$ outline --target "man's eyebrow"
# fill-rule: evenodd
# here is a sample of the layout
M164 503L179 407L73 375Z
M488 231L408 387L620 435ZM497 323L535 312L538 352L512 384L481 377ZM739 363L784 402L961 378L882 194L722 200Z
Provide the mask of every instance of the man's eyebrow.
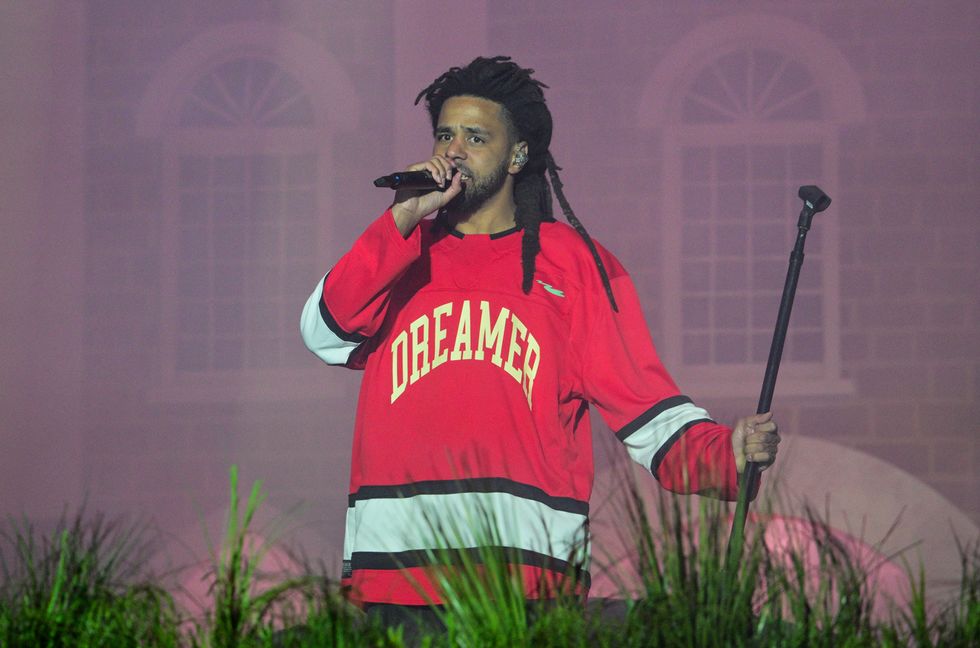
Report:
M486 137L490 135L490 131L478 126L462 126L461 129L467 133L481 135ZM434 132L435 134L450 133L454 130L454 127L447 125L442 125L435 128Z

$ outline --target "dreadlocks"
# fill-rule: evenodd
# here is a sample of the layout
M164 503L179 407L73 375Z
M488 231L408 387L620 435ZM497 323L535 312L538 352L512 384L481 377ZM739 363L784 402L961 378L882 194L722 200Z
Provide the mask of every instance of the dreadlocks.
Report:
M497 56L492 58L478 57L465 67L452 67L416 96L416 105L424 98L435 131L443 104L450 97L465 95L483 98L500 104L512 141L526 141L528 146L528 160L514 178L515 222L523 229L522 248L523 292L529 293L533 285L536 257L541 248L539 235L541 222L554 222L551 188L553 188L566 218L587 244L595 261L608 297L614 311L618 311L606 270L594 243L582 224L574 214L563 193L557 166L549 150L552 133L552 118L541 89L549 86L531 77L535 70L521 68L507 56ZM551 187L545 177L546 171L550 177Z

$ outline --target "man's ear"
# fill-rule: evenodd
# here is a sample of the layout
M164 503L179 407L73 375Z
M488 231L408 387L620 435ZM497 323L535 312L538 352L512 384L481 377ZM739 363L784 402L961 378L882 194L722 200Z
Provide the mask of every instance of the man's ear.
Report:
M526 141L522 141L515 144L512 149L510 164L508 170L513 175L517 175L528 161L528 146Z

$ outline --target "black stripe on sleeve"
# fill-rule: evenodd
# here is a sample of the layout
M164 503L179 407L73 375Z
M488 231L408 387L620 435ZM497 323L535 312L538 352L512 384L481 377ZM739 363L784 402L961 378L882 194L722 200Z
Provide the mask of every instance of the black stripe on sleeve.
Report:
M588 516L589 503L568 497L560 497L550 495L538 487L502 478L471 478L458 480L433 480L386 486L361 486L356 493L349 495L349 506L353 507L358 500L412 497L418 495L442 495L468 493L489 493L494 492L505 493L544 504L553 510Z
M511 564L522 564L564 574L573 573L575 578L583 582L587 588L590 584L590 573L577 566L570 570L570 563L539 552L509 547L494 546L457 549L416 550L392 553L380 552L353 552L350 563L352 570L366 569L379 570L395 570L439 564L461 565L464 552L469 562L482 565L484 555L499 556Z
M672 446L680 439L687 430L696 425L702 423L714 423L713 419L703 418L690 421L684 425L671 436L656 452L651 462L650 469L653 475L657 478L657 472L663 459Z
M359 344L365 341L367 337L360 334L347 332L338 324L329 311L322 296L319 300L319 310L321 318L327 327L339 338L345 341Z
M684 395L677 395L665 399L659 402L628 424L616 432L616 436L620 441L624 441L632 434L668 409L684 404L692 403L692 399Z

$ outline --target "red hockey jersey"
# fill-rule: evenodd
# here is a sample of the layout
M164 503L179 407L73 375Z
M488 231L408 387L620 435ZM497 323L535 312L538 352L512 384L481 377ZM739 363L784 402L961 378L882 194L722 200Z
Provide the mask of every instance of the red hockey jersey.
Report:
M571 227L558 223L542 223L533 290L522 292L521 233L516 229L492 235L465 235L427 219L404 239L389 210L373 223L315 289L302 313L301 332L308 348L328 363L365 370L357 409L344 555L344 577L359 601L421 605L440 600L424 569L431 549L447 545L464 550L491 543L506 548L520 565L529 597L535 597L541 582L572 569L587 583L588 554L586 526L593 475L590 403L625 445L632 459L646 466L666 489L735 498L738 486L729 428L718 424L679 391L658 358L629 276L615 257L598 245L620 312L613 312L588 247ZM487 535L486 520L492 520L492 538Z

